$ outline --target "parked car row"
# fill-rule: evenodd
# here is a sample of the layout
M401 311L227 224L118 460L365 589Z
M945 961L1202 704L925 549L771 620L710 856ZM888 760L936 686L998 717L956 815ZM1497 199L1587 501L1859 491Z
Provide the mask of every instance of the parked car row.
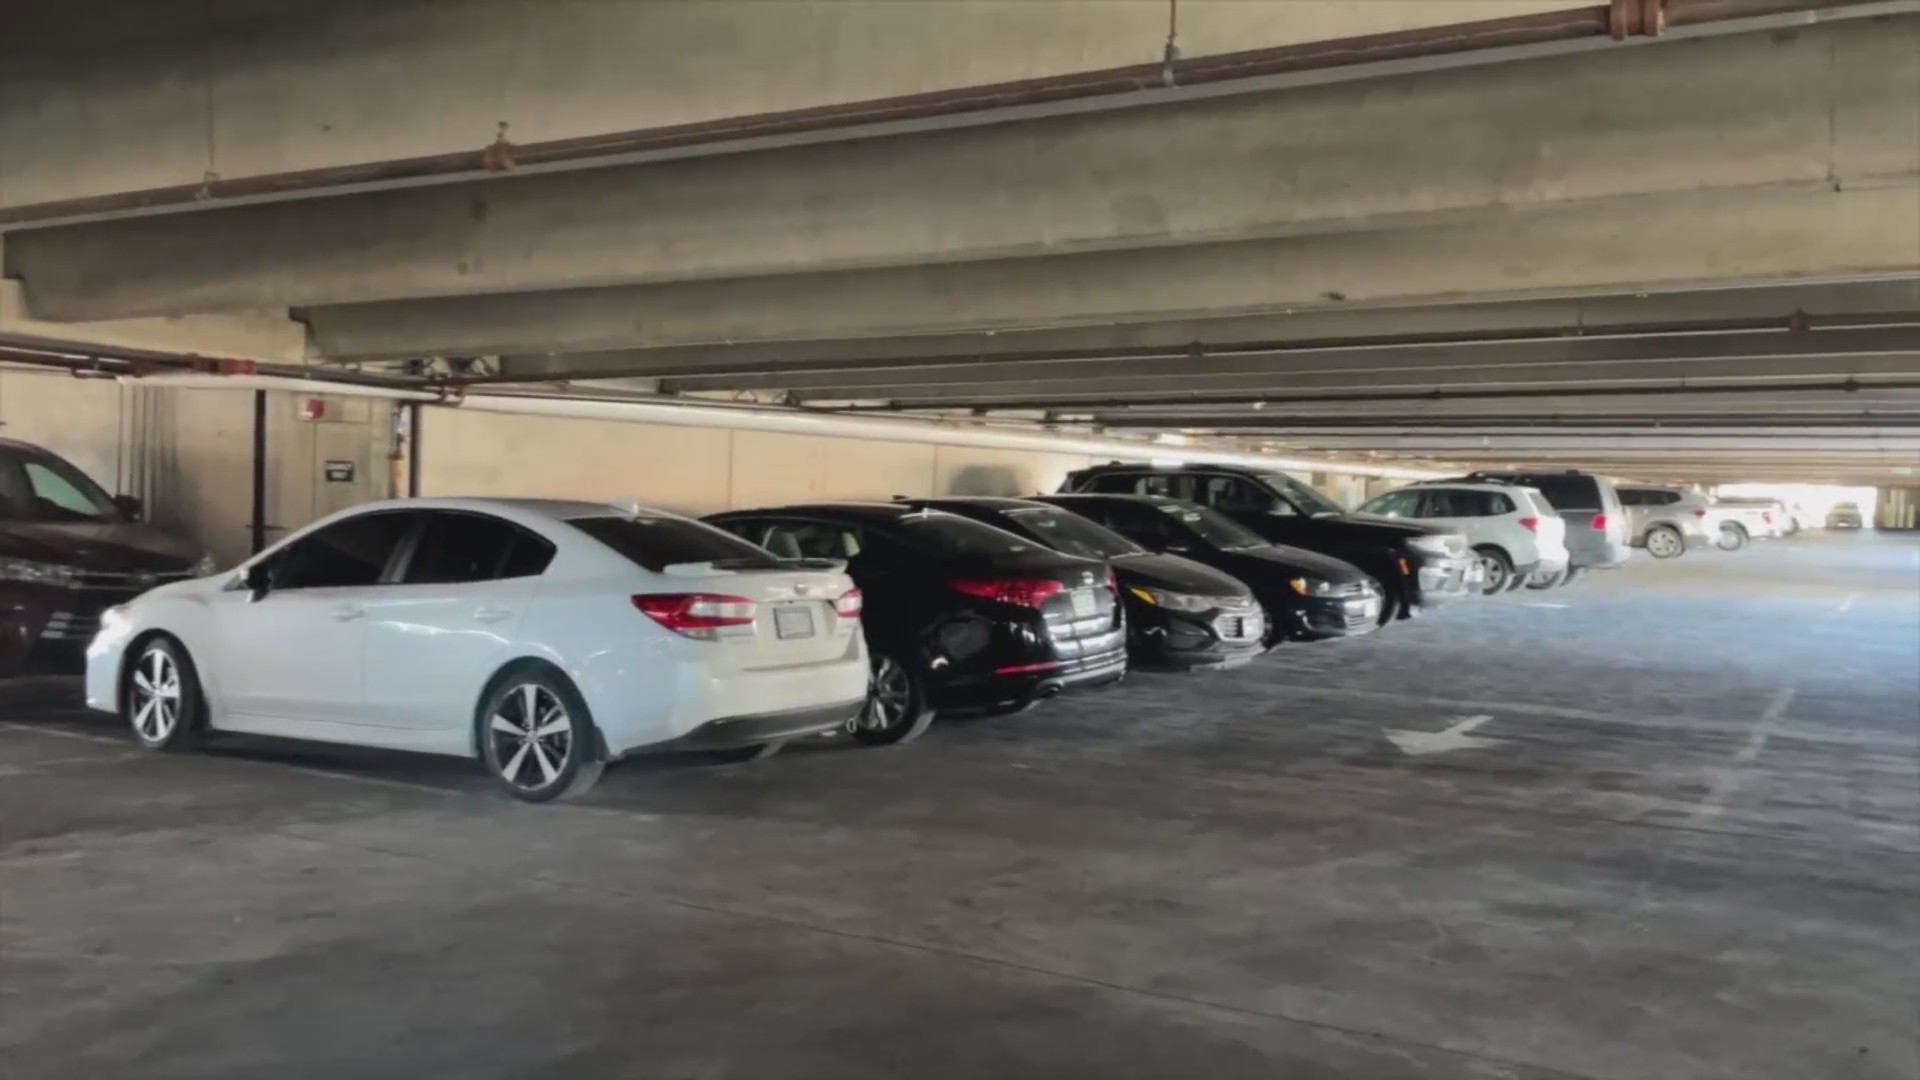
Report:
M608 763L637 752L700 749L764 758L793 739L834 733L881 746L915 739L942 712L1016 713L1060 693L1114 683L1129 671L1237 668L1283 643L1361 636L1464 595L1557 587L1626 559L1632 543L1664 558L1702 544L1718 528L1764 520L1681 493L1627 488L1584 473L1479 473L1387 491L1351 513L1289 476L1216 466L1101 465L1070 474L1061 492L1027 498L951 497L816 503L723 512L701 521L635 506L543 500L423 499L369 503L313 524L224 574L136 523L138 506L112 498L59 458L0 443L0 600L10 601L8 627L27 624L17 593L71 609L56 626L85 630L87 704L122 716L145 747L189 749L216 730L476 757L514 797L539 802L585 791ZM44 560L17 557L27 541Z

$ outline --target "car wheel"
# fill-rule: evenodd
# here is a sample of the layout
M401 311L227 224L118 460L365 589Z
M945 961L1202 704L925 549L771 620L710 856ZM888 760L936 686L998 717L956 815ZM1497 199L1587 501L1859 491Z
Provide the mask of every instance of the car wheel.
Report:
M853 722L852 735L867 745L890 745L908 743L925 732L934 718L934 711L929 704L925 679L916 667L885 653L875 652L870 655L871 670L867 706Z
M594 727L586 705L565 677L543 666L518 667L489 694L479 713L481 754L485 766L509 795L526 802L544 802L581 795L595 784L605 769L595 747Z
M1527 582L1525 587L1531 590L1540 591L1551 589L1560 585L1566 580L1568 575L1567 571L1562 570L1547 577Z
M1512 577L1507 587L1507 592L1517 591L1525 585L1528 579L1527 575L1523 575L1516 573Z
M1482 591L1483 595L1494 595L1506 590L1513 576L1511 560L1500 549L1490 546L1482 546L1474 549L1484 572Z
M1734 523L1722 523L1715 546L1724 551L1736 551L1746 546L1748 535L1743 527Z
M123 712L139 743L148 749L176 752L198 749L205 733L202 696L193 664L184 647L170 637L155 636L144 643L125 672L122 692Z
M1676 557L1684 553L1684 542L1678 531L1669 526L1655 526L1648 533L1645 540L1646 549L1654 558L1665 559Z

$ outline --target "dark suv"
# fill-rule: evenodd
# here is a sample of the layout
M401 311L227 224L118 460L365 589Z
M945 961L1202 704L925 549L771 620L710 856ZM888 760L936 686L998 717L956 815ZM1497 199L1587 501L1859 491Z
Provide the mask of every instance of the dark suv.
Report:
M1380 618L1405 617L1445 599L1478 591L1478 564L1462 535L1435 527L1349 513L1326 496L1289 476L1228 466L1192 465L1175 467L1114 463L1071 472L1062 487L1062 492L1155 495L1199 503L1235 519L1270 542L1308 549L1354 564L1379 583L1386 600Z
M0 438L0 674L74 661L96 632L101 612L157 585L213 571L210 561L190 545L138 521L140 503L128 497L111 497L75 466L43 448Z

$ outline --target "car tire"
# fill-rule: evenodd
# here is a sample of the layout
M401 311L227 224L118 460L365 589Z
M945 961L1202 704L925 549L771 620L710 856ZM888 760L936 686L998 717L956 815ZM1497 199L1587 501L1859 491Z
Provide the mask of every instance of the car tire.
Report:
M872 746L905 744L923 735L933 721L935 713L930 704L926 677L918 665L884 652L875 651L870 654L871 672L867 705L856 719L851 733L860 742Z
M165 752L187 752L199 749L206 735L205 704L191 656L180 642L166 635L155 635L141 642L123 671L121 692L122 712L140 745L148 749Z
M1649 530L1645 539L1645 548L1655 559L1668 559L1677 557L1685 552L1685 542L1679 531L1670 526L1660 525Z
M1521 589L1528 581L1530 575L1515 574L1507 587L1506 591L1511 592Z
M1511 558L1502 550L1491 545L1481 545L1473 549L1485 570L1485 582L1482 587L1482 595L1495 595L1506 590L1514 576Z
M1715 542L1719 549L1725 551L1736 551L1745 547L1749 541L1749 536L1744 527L1736 523L1728 522L1722 524Z
M536 663L513 666L496 679L476 715L477 740L483 765L507 794L521 801L539 803L578 797L594 786L604 771L596 730L587 705L567 678L549 665Z

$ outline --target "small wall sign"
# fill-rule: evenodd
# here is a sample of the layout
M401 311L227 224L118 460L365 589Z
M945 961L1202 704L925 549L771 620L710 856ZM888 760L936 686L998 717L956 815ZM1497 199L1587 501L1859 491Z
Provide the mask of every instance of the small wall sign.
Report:
M344 460L328 460L324 462L324 479L330 483L352 483L355 478L355 465L352 461Z

